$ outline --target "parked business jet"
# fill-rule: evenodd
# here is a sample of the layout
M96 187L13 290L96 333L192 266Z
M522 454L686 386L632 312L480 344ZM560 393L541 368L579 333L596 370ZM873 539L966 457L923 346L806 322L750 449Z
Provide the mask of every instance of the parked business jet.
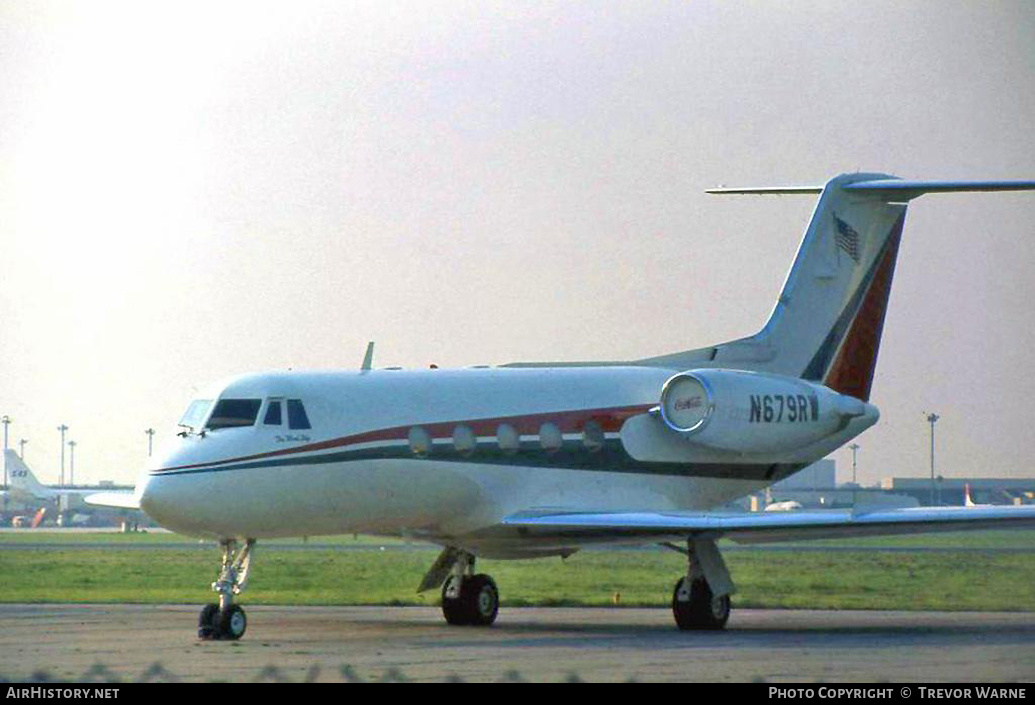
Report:
M177 440L145 469L134 498L153 519L176 532L217 539L224 549L220 574L213 587L220 600L204 607L199 620L199 637L239 639L246 629L246 615L234 599L245 587L256 538L361 533L420 537L444 548L419 585L421 591L440 587L445 620L454 625L490 625L496 619L500 595L491 577L475 572L475 557L510 559L568 555L585 546L606 543L662 543L687 555L687 573L676 582L671 605L679 629L721 629L727 624L734 585L715 542L722 536L745 542L1035 525L1035 507L917 508L861 512L829 510L732 514L713 511L731 500L762 489L836 450L878 421L878 409L868 401L907 203L922 194L961 191L1033 190L1035 182L911 182L880 174L845 174L820 187L720 189L712 193L819 194L819 200L775 308L761 332L746 338L678 353L624 362L522 363L484 369L370 370L370 350L360 371L255 373L218 384L189 405Z

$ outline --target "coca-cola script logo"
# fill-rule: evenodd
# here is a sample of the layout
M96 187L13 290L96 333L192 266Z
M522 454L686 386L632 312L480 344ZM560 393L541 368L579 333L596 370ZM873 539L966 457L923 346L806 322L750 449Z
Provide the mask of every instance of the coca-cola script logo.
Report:
M674 410L677 411L693 409L701 407L703 402L701 396L694 396L686 399L677 399L674 404Z

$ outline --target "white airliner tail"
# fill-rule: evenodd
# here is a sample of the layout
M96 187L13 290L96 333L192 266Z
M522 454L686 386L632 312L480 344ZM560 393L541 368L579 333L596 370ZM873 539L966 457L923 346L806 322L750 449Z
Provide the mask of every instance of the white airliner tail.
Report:
M777 302L764 328L753 336L716 346L643 360L638 363L684 368L699 366L733 367L798 377L821 383L839 392L868 402L908 201L929 192L1035 190L1035 181L906 181L882 174L855 174L837 176L822 187L771 187L714 189L709 194L820 194L819 199Z
M10 491L13 496L20 496L24 498L39 499L52 499L56 496L55 492L39 483L33 473L15 451L8 449L4 454L10 486Z

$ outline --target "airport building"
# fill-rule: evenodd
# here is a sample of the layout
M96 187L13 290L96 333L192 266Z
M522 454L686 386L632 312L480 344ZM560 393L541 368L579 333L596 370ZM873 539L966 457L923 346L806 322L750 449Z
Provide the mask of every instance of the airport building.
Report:
M768 490L749 500L748 508L756 512L773 505L782 505L787 508L795 508L793 502L804 508L843 508L857 506L896 508L918 506L919 502L910 495L880 488L863 488L847 483L838 485L836 463L834 459L827 458L816 462L791 476L771 486Z
M833 490L837 488L836 471L836 460L828 458L818 461L772 486L772 492L799 491L812 491Z
M933 484L930 478L906 478L890 477L882 480L880 484L881 490L914 497L924 506L932 504L950 506L962 506L965 502L965 493L968 485L972 501L977 504L994 504L998 505L1029 504L1035 502L1035 478L954 478L936 477Z
M836 465L834 459L824 459L777 483L753 500L752 509L759 510L774 503L796 502L807 508L831 508L861 505L886 507L933 506L964 506L966 490L969 486L971 501L976 504L1017 505L1035 503L1035 478L952 478L938 477L933 484L929 477L891 477L883 479L878 485L868 488L854 486L850 483L837 484Z

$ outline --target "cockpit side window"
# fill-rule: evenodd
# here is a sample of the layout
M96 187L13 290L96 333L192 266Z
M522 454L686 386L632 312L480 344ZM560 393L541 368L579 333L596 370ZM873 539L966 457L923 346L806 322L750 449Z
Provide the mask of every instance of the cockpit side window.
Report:
M193 431L200 428L212 406L212 400L208 399L192 401L188 408L181 418L178 425L186 427Z
M290 429L310 429L311 426L305 410L301 400L293 399L287 400L287 411L289 426Z
M206 427L211 430L223 428L250 426L254 425L261 405L261 399L222 399L217 402Z
M270 400L265 414L263 423L266 425L282 425L282 402L279 400Z

